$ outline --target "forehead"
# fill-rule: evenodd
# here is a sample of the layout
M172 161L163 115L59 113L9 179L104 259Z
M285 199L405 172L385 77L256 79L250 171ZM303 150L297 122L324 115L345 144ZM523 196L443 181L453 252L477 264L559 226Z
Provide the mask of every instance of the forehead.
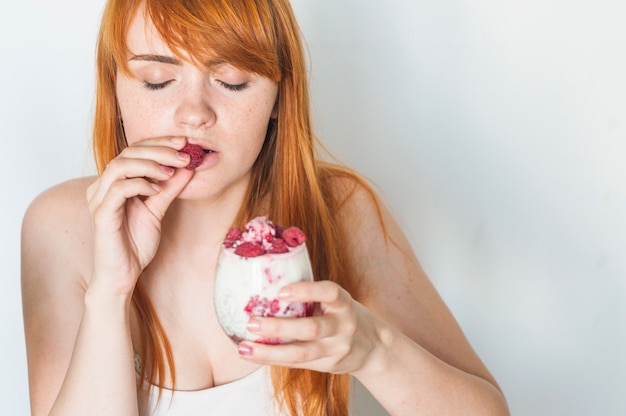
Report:
M151 20L146 17L145 9L142 5L134 14L133 18L131 19L127 34L126 41L127 47L130 53L135 55L148 53L153 54L168 56L172 55L172 52L157 31Z
M112 27L110 40L118 70L125 72L129 70L127 63L129 58L136 55L157 55L171 57L199 66L212 66L216 63L225 62L239 69L261 75L278 82L282 75L280 49L274 26L271 22L274 16L266 10L258 8L257 2L232 2L228 4L241 4L246 9L233 8L214 0L197 0L203 7L192 7L195 3L190 0L182 1L140 1L135 12L123 23L125 32L123 37ZM256 16L253 20L249 15Z

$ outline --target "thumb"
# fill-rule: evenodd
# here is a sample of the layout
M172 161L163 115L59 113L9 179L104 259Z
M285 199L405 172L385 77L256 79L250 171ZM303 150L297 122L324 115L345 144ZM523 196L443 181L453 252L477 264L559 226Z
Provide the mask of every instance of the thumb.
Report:
M189 182L196 171L185 169L176 169L176 170L170 179L157 183L160 188L160 192L156 195L148 197L145 201L146 206L150 209L159 220L163 218L167 210L172 202L180 193Z

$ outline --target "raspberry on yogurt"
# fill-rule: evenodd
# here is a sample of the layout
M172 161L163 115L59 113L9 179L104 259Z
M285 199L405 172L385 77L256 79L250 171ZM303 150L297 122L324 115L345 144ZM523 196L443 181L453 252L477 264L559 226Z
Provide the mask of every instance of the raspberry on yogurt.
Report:
M286 228L275 224L263 216L259 216L247 223L244 231L237 228L231 228L228 232L223 243L226 248L235 248L235 253L242 257L248 258L260 256L268 253L277 254L289 252L290 248L296 247L305 243L306 239L305 235L302 230L296 227L290 227Z

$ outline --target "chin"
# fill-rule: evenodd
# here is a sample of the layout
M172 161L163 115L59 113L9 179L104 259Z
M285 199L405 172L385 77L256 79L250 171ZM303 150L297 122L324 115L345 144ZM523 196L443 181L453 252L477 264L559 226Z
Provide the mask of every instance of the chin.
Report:
M202 175L196 174L176 198L180 200L197 201L210 201L215 202L216 199L230 199L234 198L241 201L247 191L248 179L227 183L214 181L209 178L203 178Z
M193 179L185 186L177 197L177 199L182 200L202 200L210 198L215 195L214 194L215 187L205 183Z

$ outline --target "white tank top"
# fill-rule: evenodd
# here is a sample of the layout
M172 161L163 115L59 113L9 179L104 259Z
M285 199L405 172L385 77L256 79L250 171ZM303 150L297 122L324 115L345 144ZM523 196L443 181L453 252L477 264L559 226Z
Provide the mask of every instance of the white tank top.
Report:
M245 377L227 384L203 390L193 391L184 391L163 389L160 398L158 398L158 390L155 386L150 387L147 411L141 416L194 416L198 415L233 416L245 415L264 416L272 416L285 415L280 413L273 397L269 368L264 366Z

